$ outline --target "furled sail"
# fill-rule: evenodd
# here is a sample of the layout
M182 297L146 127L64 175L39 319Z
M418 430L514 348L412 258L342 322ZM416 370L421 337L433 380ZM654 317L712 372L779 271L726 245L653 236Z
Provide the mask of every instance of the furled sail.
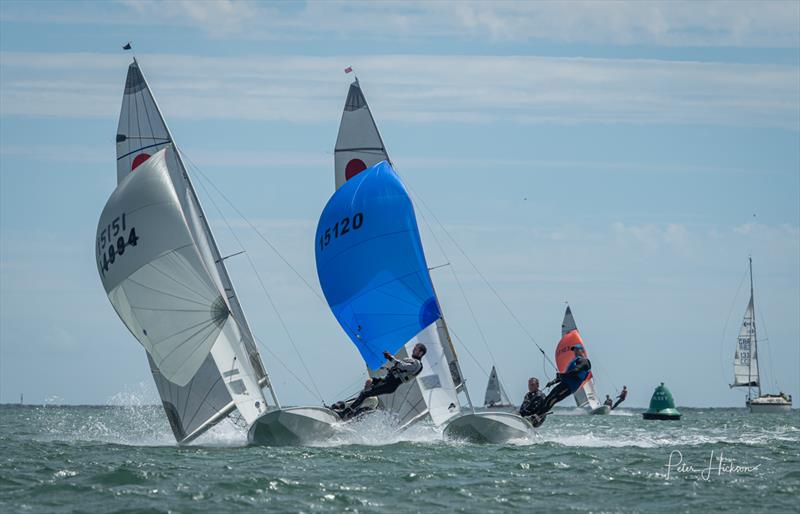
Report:
M511 404L499 380L495 366L493 366L489 378L485 394L484 407L506 406L512 405Z
M435 424L441 424L460 409L456 387L444 349L442 337L443 321L426 263L413 206L404 186L388 162L384 161L359 173L336 191L325 207L318 223L315 242L317 270L322 289L333 313L346 333L358 349L372 375L377 373L385 362L381 352L388 351L401 357L406 356L417 342L423 342L429 350L423 360L423 370L417 379L401 386L395 393L381 397L385 407L399 417L401 424L407 424L429 413Z
M357 80L350 85L343 112L334 152L335 160L335 181L337 189L353 176L374 165L389 158L371 112Z
M754 304L752 294L745 312L741 328L738 336L734 359L734 383L730 386L735 387L759 387L759 382L756 346L755 341L756 337L755 328Z
M570 348L577 344L582 344L588 359L588 351L579 333L573 316L570 308L568 305L562 324L562 337L557 346L556 351L556 361L559 372L561 373L565 372L574 355ZM577 406L591 410L598 408L601 404L598 400L592 372L590 371L586 379L581 386L573 395L576 402Z
M125 324L146 349L152 373L176 439L182 443L195 438L236 408L247 422L253 422L267 406L260 387L269 383L251 332L182 161L138 64L134 61L128 70L117 136L117 187L104 209L98 229L97 256L101 278L112 303Z

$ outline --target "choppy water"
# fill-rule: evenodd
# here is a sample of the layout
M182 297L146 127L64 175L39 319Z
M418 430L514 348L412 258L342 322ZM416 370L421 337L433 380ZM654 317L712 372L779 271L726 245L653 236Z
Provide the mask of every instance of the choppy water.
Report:
M0 512L108 512L112 511L193 512L251 511L290 512L495 512L518 511L553 512L673 512L680 511L797 512L800 495L800 415L749 415L742 409L683 409L684 419L678 422L643 421L638 411L624 411L601 417L582 416L566 409L548 418L535 439L501 446L445 442L433 427L420 427L399 437L377 420L369 422L360 434L344 433L335 441L320 447L286 448L245 447L245 433L230 424L221 425L189 447L176 447L160 406L105 407L34 407L0 406ZM696 471L667 467L671 452L677 450ZM747 469L719 472L719 455ZM713 451L712 472L706 474Z

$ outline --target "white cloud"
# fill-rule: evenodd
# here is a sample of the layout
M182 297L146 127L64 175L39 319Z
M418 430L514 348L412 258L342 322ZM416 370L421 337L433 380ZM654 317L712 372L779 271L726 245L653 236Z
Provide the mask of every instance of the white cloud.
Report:
M490 42L543 40L556 42L670 46L737 46L796 47L800 30L797 21L800 16L800 6L797 2L689 1L653 2L620 1L522 2L500 1L431 2L310 2L288 6L228 0L157 2L149 0L123 0L122 4L142 18L161 23L194 26L214 37L269 39L278 37L296 39L343 39L352 40L364 38L395 39L443 38L482 39Z
M495 122L522 123L691 123L777 127L798 130L800 78L797 66L607 59L479 56L390 55L359 57L256 56L232 58L218 58L159 54L144 58L142 64L167 118L272 120L299 123L326 123L338 119L346 89L341 70L343 62L351 64L361 73L362 83L377 119L419 123L442 122L475 123ZM118 111L126 57L103 54L58 54L5 52L0 55L0 106L3 116L115 117Z

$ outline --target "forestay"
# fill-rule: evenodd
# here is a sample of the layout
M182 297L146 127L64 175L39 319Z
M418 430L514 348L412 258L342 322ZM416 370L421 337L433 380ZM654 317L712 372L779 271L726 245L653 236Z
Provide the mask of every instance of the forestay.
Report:
M460 410L456 387L443 347L442 334L445 328L424 255L413 206L403 184L388 162L384 161L354 176L334 193L323 211L317 228L315 241L317 270L323 291L333 313L346 333L358 349L371 374L375 375L386 361L381 354L385 350L402 357L409 354L417 342L424 342L429 350L423 360L423 370L416 380L404 385L393 394L381 397L385 407L398 416L403 426L429 413L435 424L441 424Z
M755 336L754 304L752 295L751 296L743 318L742 325L738 336L734 359L734 382L731 387L755 387L759 386L759 382Z
M117 187L103 212L98 229L97 248L98 267L109 298L125 324L146 349L152 373L176 439L184 443L199 435L237 407L247 422L252 422L267 407L259 387L268 381L252 335L182 161L136 61L129 66L117 136Z
M564 373L569 364L574 359L574 354L571 347L577 344L582 344L587 358L589 357L587 348L579 333L573 316L570 308L568 305L562 324L562 337L557 346L556 351L556 363L560 373ZM601 404L598 400L592 372L590 371L580 388L573 395L577 406L591 410L598 408Z

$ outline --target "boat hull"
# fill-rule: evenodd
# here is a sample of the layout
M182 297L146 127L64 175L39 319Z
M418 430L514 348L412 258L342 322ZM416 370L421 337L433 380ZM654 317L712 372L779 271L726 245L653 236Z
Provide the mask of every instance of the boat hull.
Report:
M590 416L591 415L606 415L610 414L611 410L611 408L607 405L602 405L598 407L589 411Z
M510 440L529 437L533 432L533 427L527 420L515 414L499 411L486 411L482 412L472 412L460 415L449 421L444 429L444 436L449 439L455 439L466 440L471 442L501 444Z
M334 426L340 423L339 417L328 409L320 407L295 407L270 411L258 418L250 427L248 431L248 443L252 445L277 446L297 446L318 443L330 438L334 433Z
M681 419L681 414L670 413L656 412L647 412L643 413L643 420L672 420L676 421Z
M770 397L760 397L747 402L747 406L750 412L756 414L776 414L791 412L792 402L778 396L772 396Z

